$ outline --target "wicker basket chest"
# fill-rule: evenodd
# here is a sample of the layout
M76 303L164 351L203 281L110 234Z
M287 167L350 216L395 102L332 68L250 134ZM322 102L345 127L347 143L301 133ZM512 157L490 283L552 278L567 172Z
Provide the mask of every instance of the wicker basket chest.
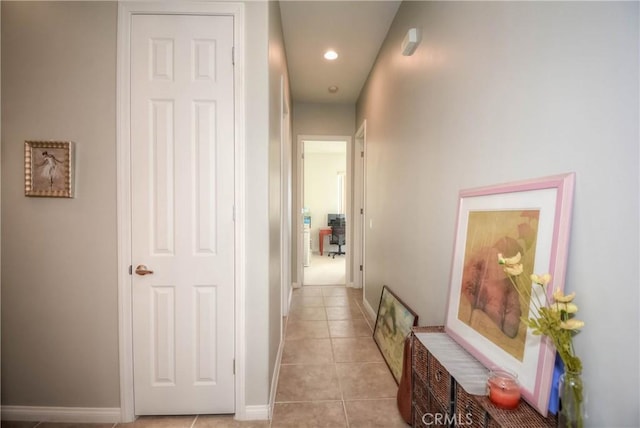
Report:
M443 326L436 327L415 327L411 333L412 365L412 418L414 427L457 427L480 428L521 428L556 427L556 417L550 414L546 419L538 413L527 403L522 401L515 410L502 410L493 405L481 390L486 381L487 370L470 355L444 334ZM446 362L439 361L423 342L424 334L438 333L438 338L450 341L455 352L456 365L466 371L464 382L460 383L445 367Z

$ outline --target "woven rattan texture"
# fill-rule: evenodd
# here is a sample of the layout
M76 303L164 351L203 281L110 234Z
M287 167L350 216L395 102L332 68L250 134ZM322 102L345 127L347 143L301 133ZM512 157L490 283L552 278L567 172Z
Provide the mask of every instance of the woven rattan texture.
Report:
M538 413L525 401L521 401L518 407L513 410L506 410L495 407L486 396L471 395L458 385L438 360L430 354L420 340L413 336L412 345L413 427L423 427L454 426L463 426L473 428L546 428L556 426L556 419L553 414L545 418ZM413 333L443 332L443 327L414 327ZM448 415L447 424L438 424L434 422L436 414ZM452 387L455 392L453 404L450 399Z

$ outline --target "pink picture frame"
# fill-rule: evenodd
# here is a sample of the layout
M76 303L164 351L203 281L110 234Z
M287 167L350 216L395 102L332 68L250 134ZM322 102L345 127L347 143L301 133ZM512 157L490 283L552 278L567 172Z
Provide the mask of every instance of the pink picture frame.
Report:
M525 270L524 275L550 273L553 278L546 291L549 298L555 288L564 289L570 229L575 173L569 173L512 183L462 190L459 195L456 231L448 300L445 317L445 331L471 354L488 368L501 367L517 373L523 398L545 417L547 413L555 356L553 345L546 338L534 335L519 318L528 316L530 308L516 296L497 259L500 252L506 258L520 252Z

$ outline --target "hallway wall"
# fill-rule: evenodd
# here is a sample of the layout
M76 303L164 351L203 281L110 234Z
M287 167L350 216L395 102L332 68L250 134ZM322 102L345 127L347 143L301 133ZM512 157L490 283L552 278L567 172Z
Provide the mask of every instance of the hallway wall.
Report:
M117 409L120 405L118 339L118 299L116 230L116 59L117 1L2 1L2 195L2 405ZM245 404L266 415L272 369L266 355L276 355L270 342L269 271L269 45L268 2L245 2L245 125L246 159L245 194L246 322L242 334L246 335ZM76 141L77 195L74 199L30 198L24 196L24 140L28 139L54 139Z
M273 381L274 370L277 370L277 355L282 339L284 341L282 321L282 282L281 265L284 261L281 255L281 234L282 198L287 197L282 191L281 177L284 172L284 167L282 163L282 150L291 149L283 146L283 132L282 103L290 99L289 80L282 30L279 2L268 2L268 18L269 40L268 50L269 72L269 292L269 316L268 320L269 336L269 356L268 360L269 380ZM271 384L270 390L273 394L275 385Z
M2 404L119 408L118 327L116 235L116 145L116 3L2 2L2 359ZM72 199L46 198L28 198L24 196L24 140L59 140L76 142L76 197Z
M417 311L422 325L443 324L447 297L459 190L568 172L577 172L566 290L577 291L581 317L587 324L574 342L584 364L584 377L589 396L589 426L639 426L639 289L637 268L639 257L639 31L638 2L403 2L357 104L357 124L367 119L367 217L374 225L366 230L366 300L375 309L383 284L388 285ZM422 41L413 57L401 56L400 45L410 27L422 29Z

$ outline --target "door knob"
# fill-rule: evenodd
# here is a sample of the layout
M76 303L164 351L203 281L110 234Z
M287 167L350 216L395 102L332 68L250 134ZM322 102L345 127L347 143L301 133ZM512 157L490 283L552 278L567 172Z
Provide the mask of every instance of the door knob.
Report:
M142 276L149 274L153 274L154 272L153 270L149 270L146 265L138 265L135 270L135 273Z

